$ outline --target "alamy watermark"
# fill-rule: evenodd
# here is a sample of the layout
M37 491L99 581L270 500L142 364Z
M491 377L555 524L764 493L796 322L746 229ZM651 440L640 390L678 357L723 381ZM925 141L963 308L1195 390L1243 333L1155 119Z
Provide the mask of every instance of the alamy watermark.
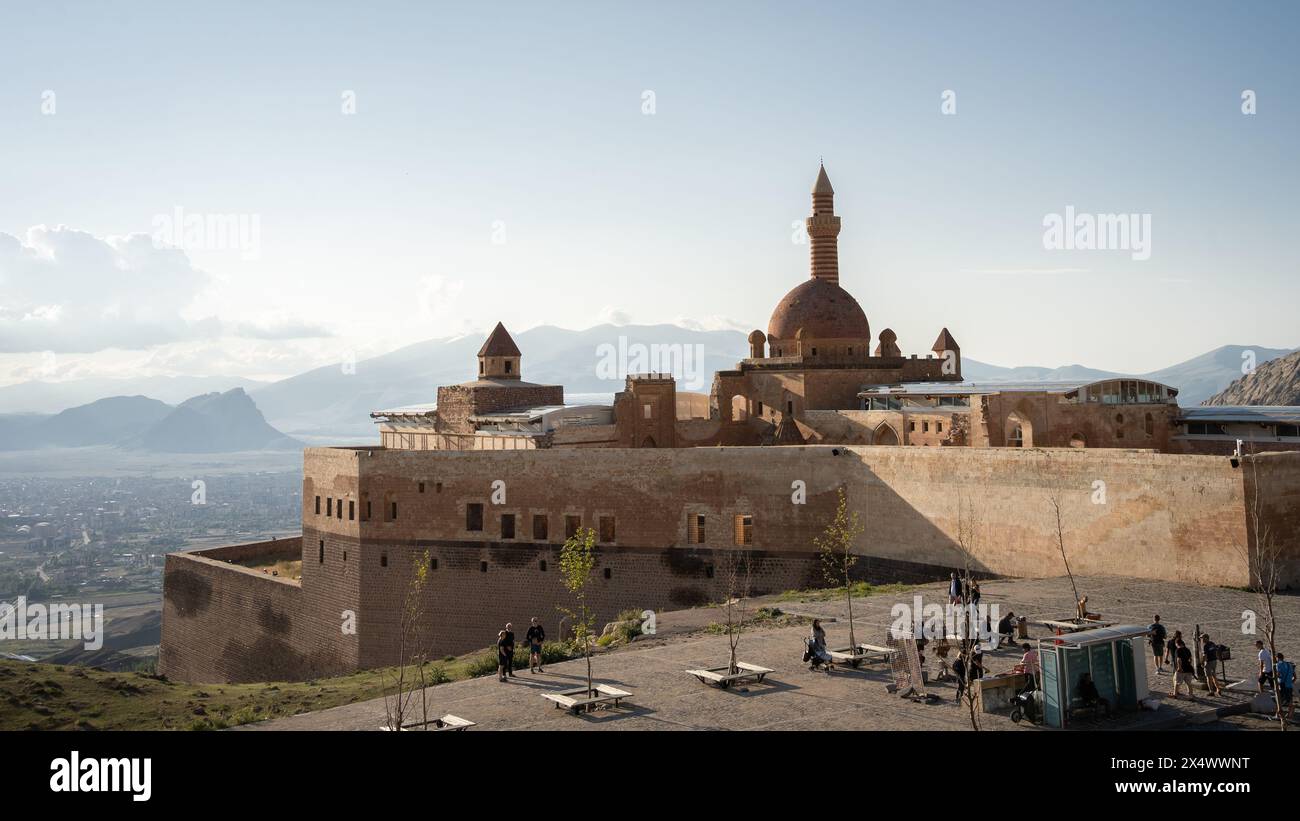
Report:
M103 604L53 603L47 605L38 603L28 604L25 596L19 596L13 603L0 601L0 640L32 641L55 640L82 640L86 650L97 650L103 647Z
M187 251L238 251L244 261L260 260L260 214L216 214L188 213L180 206L175 206L172 212L155 215L152 221L153 230L151 235L155 249L172 248Z
M1064 214L1049 213L1043 219L1043 248L1050 250L1129 250L1133 260L1146 261L1151 257L1151 214L1099 214L1077 213L1072 205L1065 208Z
M623 380L630 374L652 373L669 374L688 390L697 391L705 386L704 345L697 343L629 343L626 336L620 335L617 344L603 343L596 347L596 374L598 379Z

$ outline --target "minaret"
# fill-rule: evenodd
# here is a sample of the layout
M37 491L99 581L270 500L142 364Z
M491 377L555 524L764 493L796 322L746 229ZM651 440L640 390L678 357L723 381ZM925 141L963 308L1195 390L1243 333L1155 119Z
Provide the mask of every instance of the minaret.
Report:
M813 213L805 222L811 245L811 277L838 284L838 262L837 239L841 226L840 217L834 215L833 205L834 191L822 164L812 191Z

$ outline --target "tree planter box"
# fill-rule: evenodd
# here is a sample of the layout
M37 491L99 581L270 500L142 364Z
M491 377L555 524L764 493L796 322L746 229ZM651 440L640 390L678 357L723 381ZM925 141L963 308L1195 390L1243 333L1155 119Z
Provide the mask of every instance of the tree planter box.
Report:
M462 731L477 724L476 723L448 713L440 718L432 719L427 722L413 722L401 724L401 731L407 731L418 729L427 729L427 731ZM391 727L384 725L380 729L386 731L392 731Z
M737 672L731 674L729 666L702 669L686 670L688 674L694 675L701 683L714 684L723 689L727 689L734 683L749 679L761 683L766 675L775 671L771 669L742 662L736 662Z
M884 662L889 660L895 650L891 648L862 643L853 648L844 648L827 651L835 663L846 663L855 668L859 666L863 661L871 661L876 660Z
M543 698L553 702L557 708L564 708L570 710L575 716L583 709L590 710L595 704L612 703L616 708L622 699L631 697L632 693L604 684L596 684L590 690L586 687L552 693L543 693Z

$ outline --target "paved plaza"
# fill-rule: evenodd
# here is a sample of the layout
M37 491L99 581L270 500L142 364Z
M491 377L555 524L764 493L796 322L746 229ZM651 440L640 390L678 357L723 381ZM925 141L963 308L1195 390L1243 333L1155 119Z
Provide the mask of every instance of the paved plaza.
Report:
M724 690L702 684L684 670L725 665L728 654L727 637L706 632L706 625L724 619L717 607L661 613L656 634L594 657L595 679L634 693L627 705L574 716L543 699L542 694L585 684L585 662L580 659L546 667L545 674L531 674L526 668L506 684L491 676L432 687L427 692L430 716L451 713L478 723L475 729L554 730L630 729L645 730L970 730L969 718L950 681L928 686L941 700L919 704L886 692L891 678L888 663L875 663L829 672L811 671L800 661L807 624L748 628L740 642L739 660L774 669L765 682ZM1226 667L1229 681L1255 679L1254 635L1242 634L1243 611L1261 608L1258 596L1244 591L1114 577L1075 578L1092 611L1117 624L1147 625L1158 611L1171 634L1180 629L1190 644L1196 625L1234 652ZM1147 649L1149 687L1161 701L1160 709L1087 720L1071 726L1094 728L1134 728L1277 729L1277 725L1255 715L1219 716L1250 700L1233 692L1210 700L1201 689L1195 701L1170 699L1171 678L1155 674ZM984 602L1035 620L1073 615L1073 595L1068 578L989 580L981 583ZM378 730L386 719L382 698L251 725L239 729L332 730ZM884 643L892 606L921 594L925 603L946 603L946 583L937 582L901 592L854 600L855 632L859 642ZM775 601L756 598L749 607L776 606L789 615L823 618L832 647L848 644L845 601ZM1300 650L1300 596L1278 596L1279 649L1290 658ZM988 674L1006 671L1018 662L1021 651L1016 647L985 654ZM982 729L1042 732L1042 728L1012 723L1005 713L982 715ZM1048 629L1034 625L1031 636L1048 636ZM520 613L515 622L525 624L530 613ZM926 666L934 674L934 658Z

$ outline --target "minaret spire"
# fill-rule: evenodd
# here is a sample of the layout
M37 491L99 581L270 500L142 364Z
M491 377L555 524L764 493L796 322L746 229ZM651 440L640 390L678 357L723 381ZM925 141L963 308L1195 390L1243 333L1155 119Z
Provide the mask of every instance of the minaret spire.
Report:
M837 239L841 226L840 217L834 215L833 205L834 191L822 164L812 190L813 212L805 221L811 248L811 276L838 284L838 262Z

